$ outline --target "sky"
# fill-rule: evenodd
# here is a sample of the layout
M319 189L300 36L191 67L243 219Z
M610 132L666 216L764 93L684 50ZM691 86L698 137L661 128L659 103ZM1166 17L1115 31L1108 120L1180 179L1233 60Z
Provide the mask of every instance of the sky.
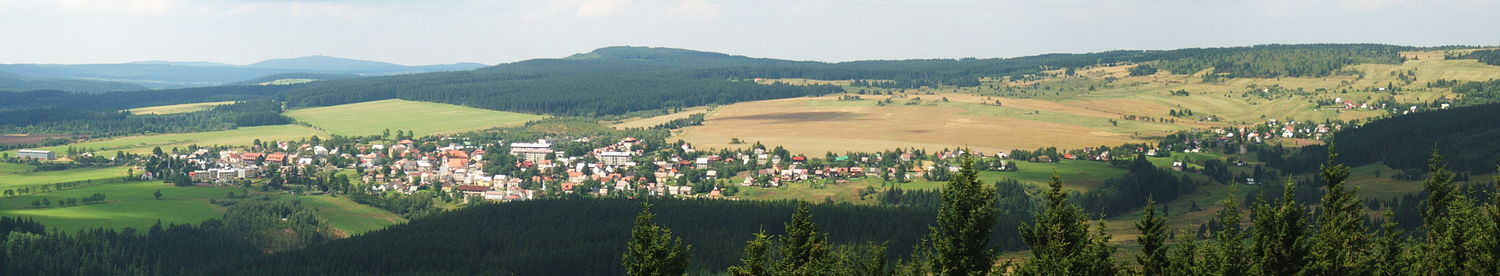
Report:
M1500 0L1000 0L978 1L946 0L493 0L311 0L0 0L0 63L112 63L151 60L200 61L246 64L273 58L325 55L414 65L471 62L494 64L537 58L561 57L602 47L623 45L683 48L757 57L826 61L927 58L1010 57L1054 53L1093 52L1120 49L1164 49L1239 46L1274 43L1378 43L1423 46L1454 45L1500 45Z

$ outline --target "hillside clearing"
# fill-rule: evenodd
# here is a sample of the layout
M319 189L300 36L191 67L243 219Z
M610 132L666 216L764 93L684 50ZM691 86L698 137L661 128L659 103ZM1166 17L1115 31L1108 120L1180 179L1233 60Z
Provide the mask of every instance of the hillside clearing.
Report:
M387 130L394 132L398 130L414 131L421 135L457 133L491 128L521 125L528 121L545 118L539 115L489 110L446 104L393 99L323 107L300 109L288 111L286 115L302 122L307 123L332 134L347 135L378 135Z
M223 105L233 104L233 101L223 101L219 102L214 102L194 103L156 106L135 108L126 110L133 114L141 115L152 114L168 114L193 112L211 109L216 106Z
M326 134L315 129L297 125L274 125L270 126L243 127L232 130L205 132L169 134L160 134L124 137L42 148L40 149L58 152L66 152L67 147L83 148L90 149L103 154L112 154L116 151L121 151L133 153L150 153L154 147L160 147L165 150L173 147L186 148L190 145L206 146L211 145L248 145L258 138L263 141L282 140L293 140Z

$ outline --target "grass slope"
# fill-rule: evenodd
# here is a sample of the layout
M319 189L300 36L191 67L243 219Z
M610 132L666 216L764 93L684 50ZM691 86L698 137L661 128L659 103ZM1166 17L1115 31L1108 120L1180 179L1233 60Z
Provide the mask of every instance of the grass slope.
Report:
M157 181L135 181L131 182L102 184L54 192L0 199L0 216L18 216L31 217L53 229L68 231L92 228L129 228L144 229L159 221L163 223L197 223L207 219L220 217L221 209L208 202L207 198L225 198L229 192L239 193L239 188L217 187L177 187ZM87 197L95 193L106 194L106 202L101 204L56 207L59 200ZM46 199L52 202L52 207L33 208L30 202ZM158 200L151 194L159 189L163 193L162 199Z
M166 150L174 147L185 148L190 145L249 145L257 138L264 141L279 140L292 140L325 134L319 130L297 125L274 125L271 126L244 127L232 130L205 132L149 135L125 137L42 148L56 152L64 152L69 147L89 148L101 153L111 154L115 151L122 151L136 153L149 153L155 147L161 147Z
M528 121L543 118L539 115L488 110L445 104L400 100L382 100L334 106L302 109L287 111L287 115L299 121L307 123L333 134L348 135L368 135L381 134L383 130L410 130L422 135L445 133L456 133L497 127L521 125Z
M57 183L84 181L93 181L100 182L120 179L126 175L127 167L88 168L42 172L16 171L6 168L19 168L26 165L21 165L0 163L0 178L0 189L13 189L28 186L33 186Z
M133 114L141 115L148 114L164 114L185 113L206 110L216 106L235 103L232 101L222 101L220 102L214 102L194 103L156 106L135 108L127 110Z
M406 219L387 211L366 205L360 204L344 197L320 196L282 196L286 199L300 200L304 206L316 209L317 215L332 226L348 235L356 235L380 229L400 223L405 223Z

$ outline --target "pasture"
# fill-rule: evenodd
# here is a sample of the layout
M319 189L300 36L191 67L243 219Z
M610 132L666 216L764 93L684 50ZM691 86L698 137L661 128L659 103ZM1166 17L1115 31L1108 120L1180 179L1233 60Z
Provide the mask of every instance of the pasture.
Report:
M222 209L208 202L209 198L226 198L229 192L241 193L239 188L217 187L177 187L158 181L133 181L129 182L101 184L59 191L4 198L0 198L0 216L30 217L53 229L68 231L95 228L109 228L118 229L128 227L139 229L148 228L159 220L163 223L197 223L210 218L219 218ZM58 207L60 200L84 198L99 192L107 196L103 204L80 204L76 206ZM40 208L32 207L31 202L45 200L52 204ZM159 189L163 195L158 201L152 194Z
M29 186L33 186L67 182L90 181L101 182L119 180L125 177L128 169L123 167L85 168L56 171L34 172L29 172L29 166L5 163L0 163L0 189L12 189Z
M233 104L233 101L223 101L219 102L214 102L194 103L156 106L135 108L126 110L133 114L141 115L156 114L168 114L193 112L211 109L216 106L223 105Z
M733 137L749 143L760 142L767 145L783 146L794 153L821 154L826 152L873 151L913 147L933 150L945 148L968 147L984 152L992 152L1053 146L1068 148L1141 142L1166 130L1188 128L1166 124L1122 122L1120 127L1110 125L1111 116L1099 114L1068 114L1047 110L981 105L976 102L939 101L945 96L955 99L964 95L923 95L924 103L915 105L891 104L880 106L872 99L850 101L838 100L836 96L759 101L723 106L708 116L702 126L689 127L678 137L699 147L720 148L739 146L728 144Z
M286 200L299 200L304 206L315 209L318 216L334 228L342 232L346 236L357 235L376 230L407 221L400 216L381 209L355 202L345 197L324 196L281 196L280 198Z
M132 136L93 141L89 141L59 146L40 148L57 152L65 152L68 147L85 148L101 153L113 154L116 150L133 153L150 153L154 147L169 149L173 147L186 148L190 145L250 145L256 138L264 141L281 140L295 140L326 134L318 130L298 125L274 125L270 126L242 127L237 129L220 131Z
M388 128L393 134L398 130L413 131L420 135L458 133L498 127L517 126L545 116L529 114L488 110L454 105L393 99L323 107L301 109L286 111L286 115L332 134L347 135L378 135Z
M640 128L650 128L678 119L687 118L694 114L701 114L711 112L707 107L690 108L679 112L664 115L640 118L632 118L612 125L613 128L617 129Z

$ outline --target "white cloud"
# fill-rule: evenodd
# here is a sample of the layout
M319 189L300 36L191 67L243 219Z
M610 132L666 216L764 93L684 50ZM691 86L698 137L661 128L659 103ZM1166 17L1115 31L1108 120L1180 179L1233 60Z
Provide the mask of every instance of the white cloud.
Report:
M619 13L629 5L632 4L629 0L590 0L579 5L576 12L576 15L581 18L589 18L611 16Z
M720 3L708 0L683 0L668 11L668 14L685 17L696 18L717 18L722 12L722 4Z

